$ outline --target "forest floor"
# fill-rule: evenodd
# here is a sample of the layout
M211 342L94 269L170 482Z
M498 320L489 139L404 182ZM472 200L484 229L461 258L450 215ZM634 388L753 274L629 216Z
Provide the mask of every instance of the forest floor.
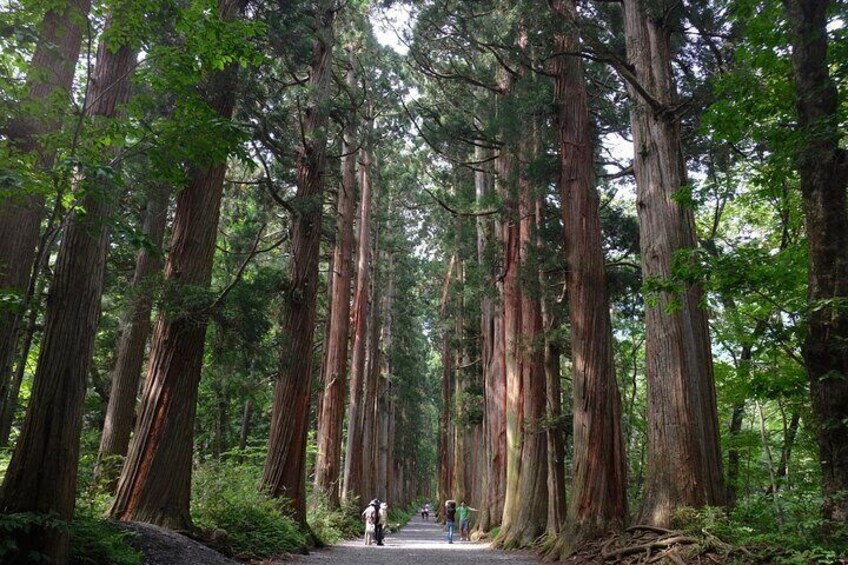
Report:
M415 565L424 563L428 565L448 564L453 565L497 565L509 563L511 565L537 565L541 562L533 553L526 551L503 551L492 549L489 543L459 541L459 536L455 535L453 544L448 544L442 526L433 520L425 521L418 517L414 517L401 530L386 537L384 546L365 546L362 538L343 542L328 548L313 551L310 555L293 557L293 561L287 562L324 564ZM274 561L275 565L286 563L282 561Z

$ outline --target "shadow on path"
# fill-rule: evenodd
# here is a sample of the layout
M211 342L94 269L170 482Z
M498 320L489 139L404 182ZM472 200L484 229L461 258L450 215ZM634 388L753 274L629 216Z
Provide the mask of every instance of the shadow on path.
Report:
M400 531L386 537L384 546L365 546L362 539L347 541L329 548L315 551L309 556L299 556L294 559L294 563L320 563L387 565L409 565L468 564L481 565L496 564L537 565L541 562L532 553L524 551L502 551L492 549L488 543L458 541L458 532L454 539L454 544L448 544L441 525L432 520L426 521L416 516Z

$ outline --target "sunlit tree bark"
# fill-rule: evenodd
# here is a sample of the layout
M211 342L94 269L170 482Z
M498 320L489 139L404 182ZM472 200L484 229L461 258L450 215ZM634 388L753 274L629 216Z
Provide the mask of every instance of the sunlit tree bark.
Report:
M294 518L302 524L306 524L306 449L312 369L312 353L315 322L325 165L327 116L326 101L332 68L336 7L324 1L316 13L315 37L312 42L312 57L309 83L311 100L303 118L302 145L298 148L297 167L297 192L293 202L292 253L289 267L291 283L285 294L285 311L282 322L283 343L279 352L279 369L275 389L268 452L261 485L274 497L283 497L290 502Z
M682 203L678 195L687 190L686 166L681 143L681 121L676 111L678 100L672 69L671 18L658 12L663 8L645 0L623 0L628 63L634 75L627 85L633 105L631 111L642 270L645 281L658 287L646 305L646 372L648 384L648 466L643 500L638 519L640 523L668 526L676 508L682 506L723 505L725 498L723 483L712 359L706 312L703 307L703 290L699 284L687 282L673 283L672 262L680 254L697 248L693 210ZM668 289L667 284L676 284L675 289Z

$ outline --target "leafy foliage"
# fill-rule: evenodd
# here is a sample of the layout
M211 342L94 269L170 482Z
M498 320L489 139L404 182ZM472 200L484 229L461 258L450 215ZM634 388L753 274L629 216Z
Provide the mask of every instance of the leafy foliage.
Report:
M197 470L195 477L194 498L192 502L192 515L197 525L207 530L219 549L228 555L242 559L264 558L287 553L298 553L308 547L308 539L293 520L284 513L281 507L281 502L258 491L259 478L258 467L225 463L210 463Z

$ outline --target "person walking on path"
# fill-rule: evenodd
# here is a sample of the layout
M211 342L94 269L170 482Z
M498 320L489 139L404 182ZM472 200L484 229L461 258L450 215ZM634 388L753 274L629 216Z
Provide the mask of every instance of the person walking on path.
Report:
M478 509L467 506L464 500L461 502L459 507L456 511L460 524L460 528L461 540L466 541L470 541L469 529L470 521L470 512L476 512Z
M376 525L378 521L378 513L379 507L376 503L376 498L363 510L362 515L365 521L365 535L364 537L365 545L370 545L373 543L376 530Z
M385 529L387 525L388 506L386 502L382 502L379 506L379 510L378 517L375 529L375 533L376 541L378 546L383 546L384 544Z
M449 544L453 544L453 538L457 509L456 502L453 500L448 500L445 504L445 513L447 532L447 539Z

